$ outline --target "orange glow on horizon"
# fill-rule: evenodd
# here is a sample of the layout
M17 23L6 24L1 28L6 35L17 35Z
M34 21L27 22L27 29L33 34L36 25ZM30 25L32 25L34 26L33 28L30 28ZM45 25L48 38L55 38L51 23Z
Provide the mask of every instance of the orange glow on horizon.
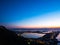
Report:
M13 26L16 28L60 28L60 26Z

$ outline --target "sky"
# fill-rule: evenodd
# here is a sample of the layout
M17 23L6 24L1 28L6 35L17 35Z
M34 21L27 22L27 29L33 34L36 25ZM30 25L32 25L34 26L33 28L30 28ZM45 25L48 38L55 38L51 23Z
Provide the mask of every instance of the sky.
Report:
M8 27L12 27L23 28L21 27L26 28L33 28L33 27L37 28L50 27L60 27L60 0L0 0L0 10L1 14L0 12L0 17L1 21L0 19L0 25L3 25Z

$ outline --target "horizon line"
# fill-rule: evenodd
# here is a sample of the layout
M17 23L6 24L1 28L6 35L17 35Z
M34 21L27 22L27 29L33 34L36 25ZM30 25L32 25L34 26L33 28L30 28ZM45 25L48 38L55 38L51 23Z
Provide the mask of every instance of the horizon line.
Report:
M42 26L38 27L40 26L36 27L38 26L35 27L31 26L33 27L28 27L22 26L24 27L20 26L5 26L8 28L60 28L60 26L53 26L41 27Z

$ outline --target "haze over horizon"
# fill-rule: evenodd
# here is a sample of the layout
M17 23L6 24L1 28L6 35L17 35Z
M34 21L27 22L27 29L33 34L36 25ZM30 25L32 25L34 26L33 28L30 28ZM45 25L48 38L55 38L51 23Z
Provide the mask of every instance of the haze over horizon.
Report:
M47 28L52 27L50 28L55 27L60 27L60 1L58 0L2 0L0 1L1 7L1 14L0 19L1 17L0 25L3 25L8 27L12 27L15 28L13 27L22 28Z

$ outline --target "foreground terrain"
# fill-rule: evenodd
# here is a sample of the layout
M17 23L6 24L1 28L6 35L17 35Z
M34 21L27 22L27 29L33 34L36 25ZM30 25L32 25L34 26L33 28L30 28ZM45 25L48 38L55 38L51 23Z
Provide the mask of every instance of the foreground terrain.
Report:
M60 33L52 32L54 33L48 33L42 37L40 38L26 38L23 36L21 36L21 33L19 36L14 32L5 28L4 26L0 26L0 45L57 45L58 41L55 37ZM51 37L51 35L52 35L52 36Z

